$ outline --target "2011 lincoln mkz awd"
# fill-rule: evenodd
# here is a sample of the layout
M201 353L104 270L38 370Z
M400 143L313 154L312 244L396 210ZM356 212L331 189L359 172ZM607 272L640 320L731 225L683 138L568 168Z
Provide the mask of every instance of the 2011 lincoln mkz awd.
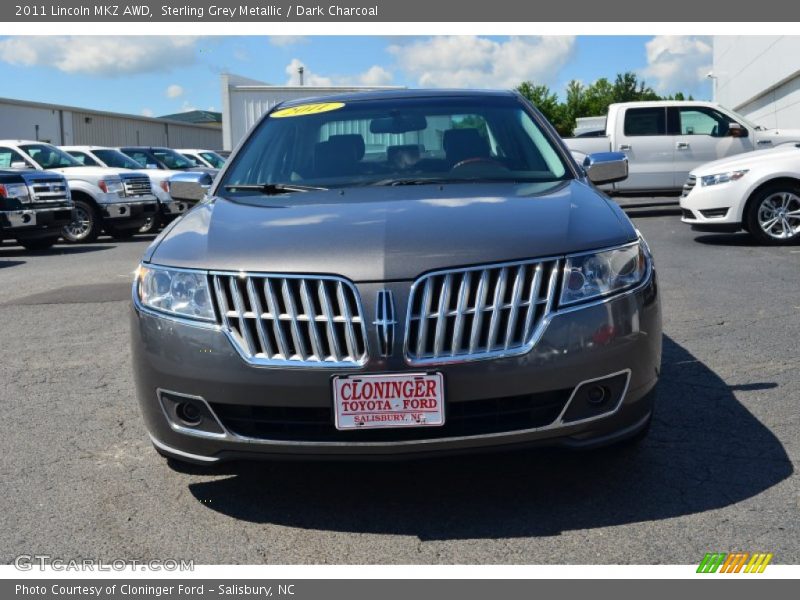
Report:
M203 202L163 231L147 250L134 280L132 321L133 360L139 402L154 446L161 454L183 461L206 463L235 458L297 455L343 457L409 455L543 444L589 447L642 437L650 423L661 355L661 311L654 266L648 246L621 209L592 185L626 178L626 157L615 152L589 156L582 166L575 162L550 124L523 97L511 92L416 90L356 93L287 103L274 108L255 126L216 179Z

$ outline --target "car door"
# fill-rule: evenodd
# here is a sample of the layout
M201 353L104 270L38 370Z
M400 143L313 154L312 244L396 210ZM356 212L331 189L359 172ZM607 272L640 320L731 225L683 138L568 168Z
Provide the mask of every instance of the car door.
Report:
M612 150L625 153L629 161L629 175L627 179L614 185L619 191L670 189L674 187L673 167L674 149L674 139L668 134L666 107L662 106L625 108L621 119L617 118L616 145Z
M681 187L685 182L690 171L705 163L748 151L753 147L748 137L748 129L741 124L739 128L731 128L730 124L734 122L730 117L711 107L703 106L687 106L669 108L669 120L670 130L675 132L675 187Z

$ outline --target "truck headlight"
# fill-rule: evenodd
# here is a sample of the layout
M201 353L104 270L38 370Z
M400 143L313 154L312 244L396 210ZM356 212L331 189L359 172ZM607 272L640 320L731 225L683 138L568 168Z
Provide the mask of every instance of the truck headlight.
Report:
M28 203L30 199L28 188L26 184L0 184L0 197L11 199L15 199L24 204Z
M111 194L115 193L120 196L124 196L124 186L121 180L122 179L109 178L98 181L98 186L103 192Z
M560 306L569 305L606 296L632 288L641 283L647 274L650 262L650 257L645 241L641 238L640 241L617 248L595 253L586 253L567 257L561 289Z
M136 291L140 304L156 311L185 318L206 321L215 321L215 316L210 293L207 274L204 272L153 266L140 265L137 274L138 283Z
M742 178L749 170L736 170L738 171L733 171L711 175L701 176L701 184L703 187L725 183L732 181L735 181Z

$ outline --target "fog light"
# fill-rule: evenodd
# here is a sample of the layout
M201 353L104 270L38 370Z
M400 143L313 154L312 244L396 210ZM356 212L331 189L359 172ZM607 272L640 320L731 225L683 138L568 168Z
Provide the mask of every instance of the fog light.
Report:
M595 385L590 388L587 392L587 402L595 405L599 405L607 401L610 396L610 392L607 387L599 385Z
M175 409L176 417L186 425L189 426L194 426L199 425L202 420L202 414L198 407L192 403L183 402L177 405Z
M119 214L122 215L126 214L126 212L127 212L125 207L119 207Z

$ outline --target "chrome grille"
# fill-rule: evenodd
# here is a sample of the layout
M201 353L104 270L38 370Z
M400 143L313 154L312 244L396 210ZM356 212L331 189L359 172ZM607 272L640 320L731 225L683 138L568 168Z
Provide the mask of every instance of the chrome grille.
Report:
M519 262L436 272L423 276L413 284L410 300L405 345L406 359L413 364L428 364L454 362L519 354L529 351L535 342L540 325L553 306L559 269L559 260L547 260Z
M683 187L682 193L682 197L685 197L689 195L696 184L696 177L691 175L690 175L685 183Z
M37 178L35 179L27 179L28 186L32 193L32 201L35 203L63 203L69 201L70 197L69 191L65 180L61 179L41 179Z
M123 174L121 177L125 190L125 196L130 197L149 195L152 193L151 183L149 177L145 176Z
M212 273L213 285L223 327L242 357L251 364L268 365L335 367L361 366L367 360L367 343L361 303L356 289L349 281L335 277L293 276L285 275Z

